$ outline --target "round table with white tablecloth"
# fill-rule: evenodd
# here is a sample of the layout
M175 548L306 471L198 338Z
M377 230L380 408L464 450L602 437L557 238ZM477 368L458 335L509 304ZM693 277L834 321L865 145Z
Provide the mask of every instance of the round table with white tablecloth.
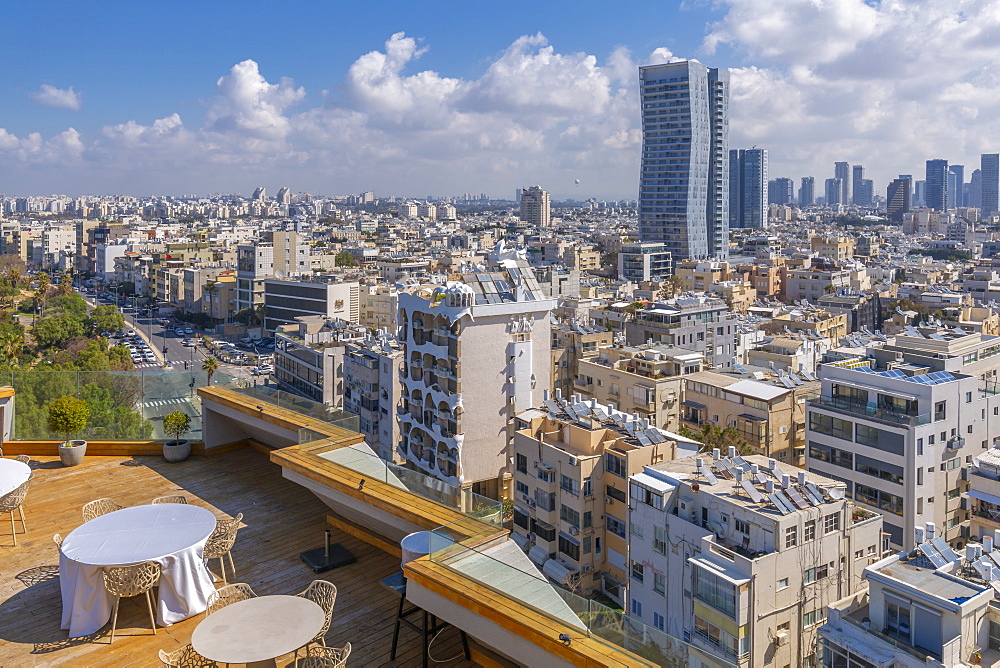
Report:
M31 477L31 470L28 465L14 459L6 459L0 458L0 497L4 496L12 492L18 488Z
M110 620L114 599L104 588L102 568L154 561L162 565L156 616L158 625L167 626L204 611L211 593L215 590L213 578L204 563L203 554L205 543L216 526L216 517L207 509L185 504L157 504L125 508L96 518L82 525L66 536L60 551L60 583L63 605L62 628L68 629L70 637L85 636L96 632Z

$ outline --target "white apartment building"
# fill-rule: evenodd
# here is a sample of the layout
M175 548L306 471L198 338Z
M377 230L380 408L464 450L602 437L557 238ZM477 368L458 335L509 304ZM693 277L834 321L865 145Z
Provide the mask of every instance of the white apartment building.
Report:
M719 451L655 464L629 478L628 615L739 666L816 666L817 629L824 619L828 605L862 589L862 569L883 555L881 516L858 508L844 496L844 483L784 465L760 455L738 457L732 447L726 457Z
M310 270L309 253L308 245L299 241L298 233L292 231L264 231L261 239L251 244L242 244L237 247L237 309L240 310L264 303L264 280L272 277L280 279L297 277Z
M315 401L338 408L342 407L344 396L344 376L343 361L347 344L363 341L368 332L360 327L341 320L331 320L317 315L297 317L295 324L280 326L275 332L274 375L279 387L302 395Z
M366 443L382 458L391 461L398 460L396 445L399 440L399 425L394 415L400 392L399 373L403 358L403 347L382 329L377 335L368 334L362 341L346 343L343 359L344 392L343 409L359 416L359 429L364 435Z
M298 316L316 315L344 320L353 323L358 323L360 319L360 285L356 282L341 282L337 277L310 277L303 280L290 280L268 279L264 280L264 298L265 310L264 329L273 332L278 326L293 324Z
M557 300L544 297L522 252L506 249L501 242L490 255L487 266L471 265L458 268L459 279L436 285L422 285L399 293L399 338L406 352L401 374L403 390L398 410L401 434L399 453L415 469L439 477L452 484L471 485L474 492L500 499L510 474L509 449L510 425L516 412L536 405L550 382L550 317Z
M618 254L618 275L621 279L636 283L654 281L662 281L672 273L672 255L664 244L651 242L645 243L626 243L621 245L621 249Z

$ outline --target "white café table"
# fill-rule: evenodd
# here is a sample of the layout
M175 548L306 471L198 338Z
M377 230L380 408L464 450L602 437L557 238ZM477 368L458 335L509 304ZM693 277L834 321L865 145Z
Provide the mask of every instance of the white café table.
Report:
M102 567L127 565L156 560L162 567L156 611L157 624L167 626L207 610L208 598L215 589L213 579L204 562L203 553L206 540L216 527L216 517L207 509L185 504L157 504L125 508L96 518L78 527L65 538L60 551L60 584L63 607L61 628L69 630L69 637L85 636L96 632L110 620L114 599L104 588Z
M31 474L31 470L28 465L13 459L8 459L0 458L0 497L14 491L30 478Z
M205 618L194 630L191 640L192 646L198 654L215 662L253 666L275 666L274 658L297 650L310 643L321 630L326 618L324 610L314 602L298 596L274 595L251 598L223 607Z

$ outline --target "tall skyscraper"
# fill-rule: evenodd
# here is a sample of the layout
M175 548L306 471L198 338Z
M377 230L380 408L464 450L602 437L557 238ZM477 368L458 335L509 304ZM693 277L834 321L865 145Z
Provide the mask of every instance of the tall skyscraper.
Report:
M982 173L981 169L977 169L972 172L970 179L968 199L967 205L975 208L982 209Z
M846 162L835 162L835 173L834 178L841 180L841 198L839 203L846 205L851 203L851 197L850 182L851 176L850 171L851 165ZM831 205L835 203L827 201L827 205Z
M815 204L815 177L809 176L801 178L801 185L799 193L799 206L802 207L811 206Z
M993 215L1000 211L1000 154L981 154L982 200L982 213L984 217Z
M943 159L935 159L926 161L925 206L938 211L945 211L948 207L948 161Z
M794 184L791 178L780 177L773 180L768 183L768 204L786 205L794 203Z
M863 205L863 203L859 201L859 187L864 179L864 165L854 165L852 172L851 195L851 203L855 205ZM870 196L868 199L868 204L870 204Z
M550 225L551 218L550 195L537 185L521 190L520 195L520 205L519 216L520 220L529 224L541 227L546 227Z
M872 206L874 194L872 179L860 179L854 181L853 203L857 206L868 207Z
M966 205L963 198L964 172L964 165L950 165L948 171L948 209L955 208Z
M262 186L256 188L251 197L252 200L261 201L266 198L266 188Z
M691 258L724 257L728 255L729 220L728 167L728 103L730 75L727 69L711 69L698 62L685 61L674 63L639 67L643 133L643 143L638 205L640 241L661 242L676 260Z
M286 186L279 189L276 197L276 201L281 204L291 204L291 195L289 187Z
M926 201L926 181L922 180L914 181L914 188L912 202L915 207L923 207L927 206Z
M825 198L827 206L835 207L842 204L843 200L844 180L837 178L830 178L825 180Z
M763 149L735 149L729 151L729 228L763 228L767 221L767 202L766 198L767 178L767 151Z
M897 222L902 222L904 213L910 210L911 179L899 178L890 182L887 191L887 215L890 220Z

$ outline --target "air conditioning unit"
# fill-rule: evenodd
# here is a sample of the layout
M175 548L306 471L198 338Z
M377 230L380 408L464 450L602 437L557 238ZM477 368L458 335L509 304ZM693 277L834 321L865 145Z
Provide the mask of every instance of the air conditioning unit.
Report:
M578 458L574 456L570 456L569 459L569 465L574 466L578 466L579 462Z
M788 640L788 632L782 632L777 634L775 640L776 646L783 646L787 644Z
M571 526L569 529L569 534L573 536L575 536L579 534L579 530L576 526Z
M527 494L522 494L522 501L525 503L530 505L531 500Z
M606 504L610 504L614 501L613 500L610 496L606 496L605 498L605 502Z
M536 502L533 500L529 500L528 503L529 507L534 508L536 507Z
M593 569L593 565L591 564L586 564L582 566L582 572L587 573L591 572Z

